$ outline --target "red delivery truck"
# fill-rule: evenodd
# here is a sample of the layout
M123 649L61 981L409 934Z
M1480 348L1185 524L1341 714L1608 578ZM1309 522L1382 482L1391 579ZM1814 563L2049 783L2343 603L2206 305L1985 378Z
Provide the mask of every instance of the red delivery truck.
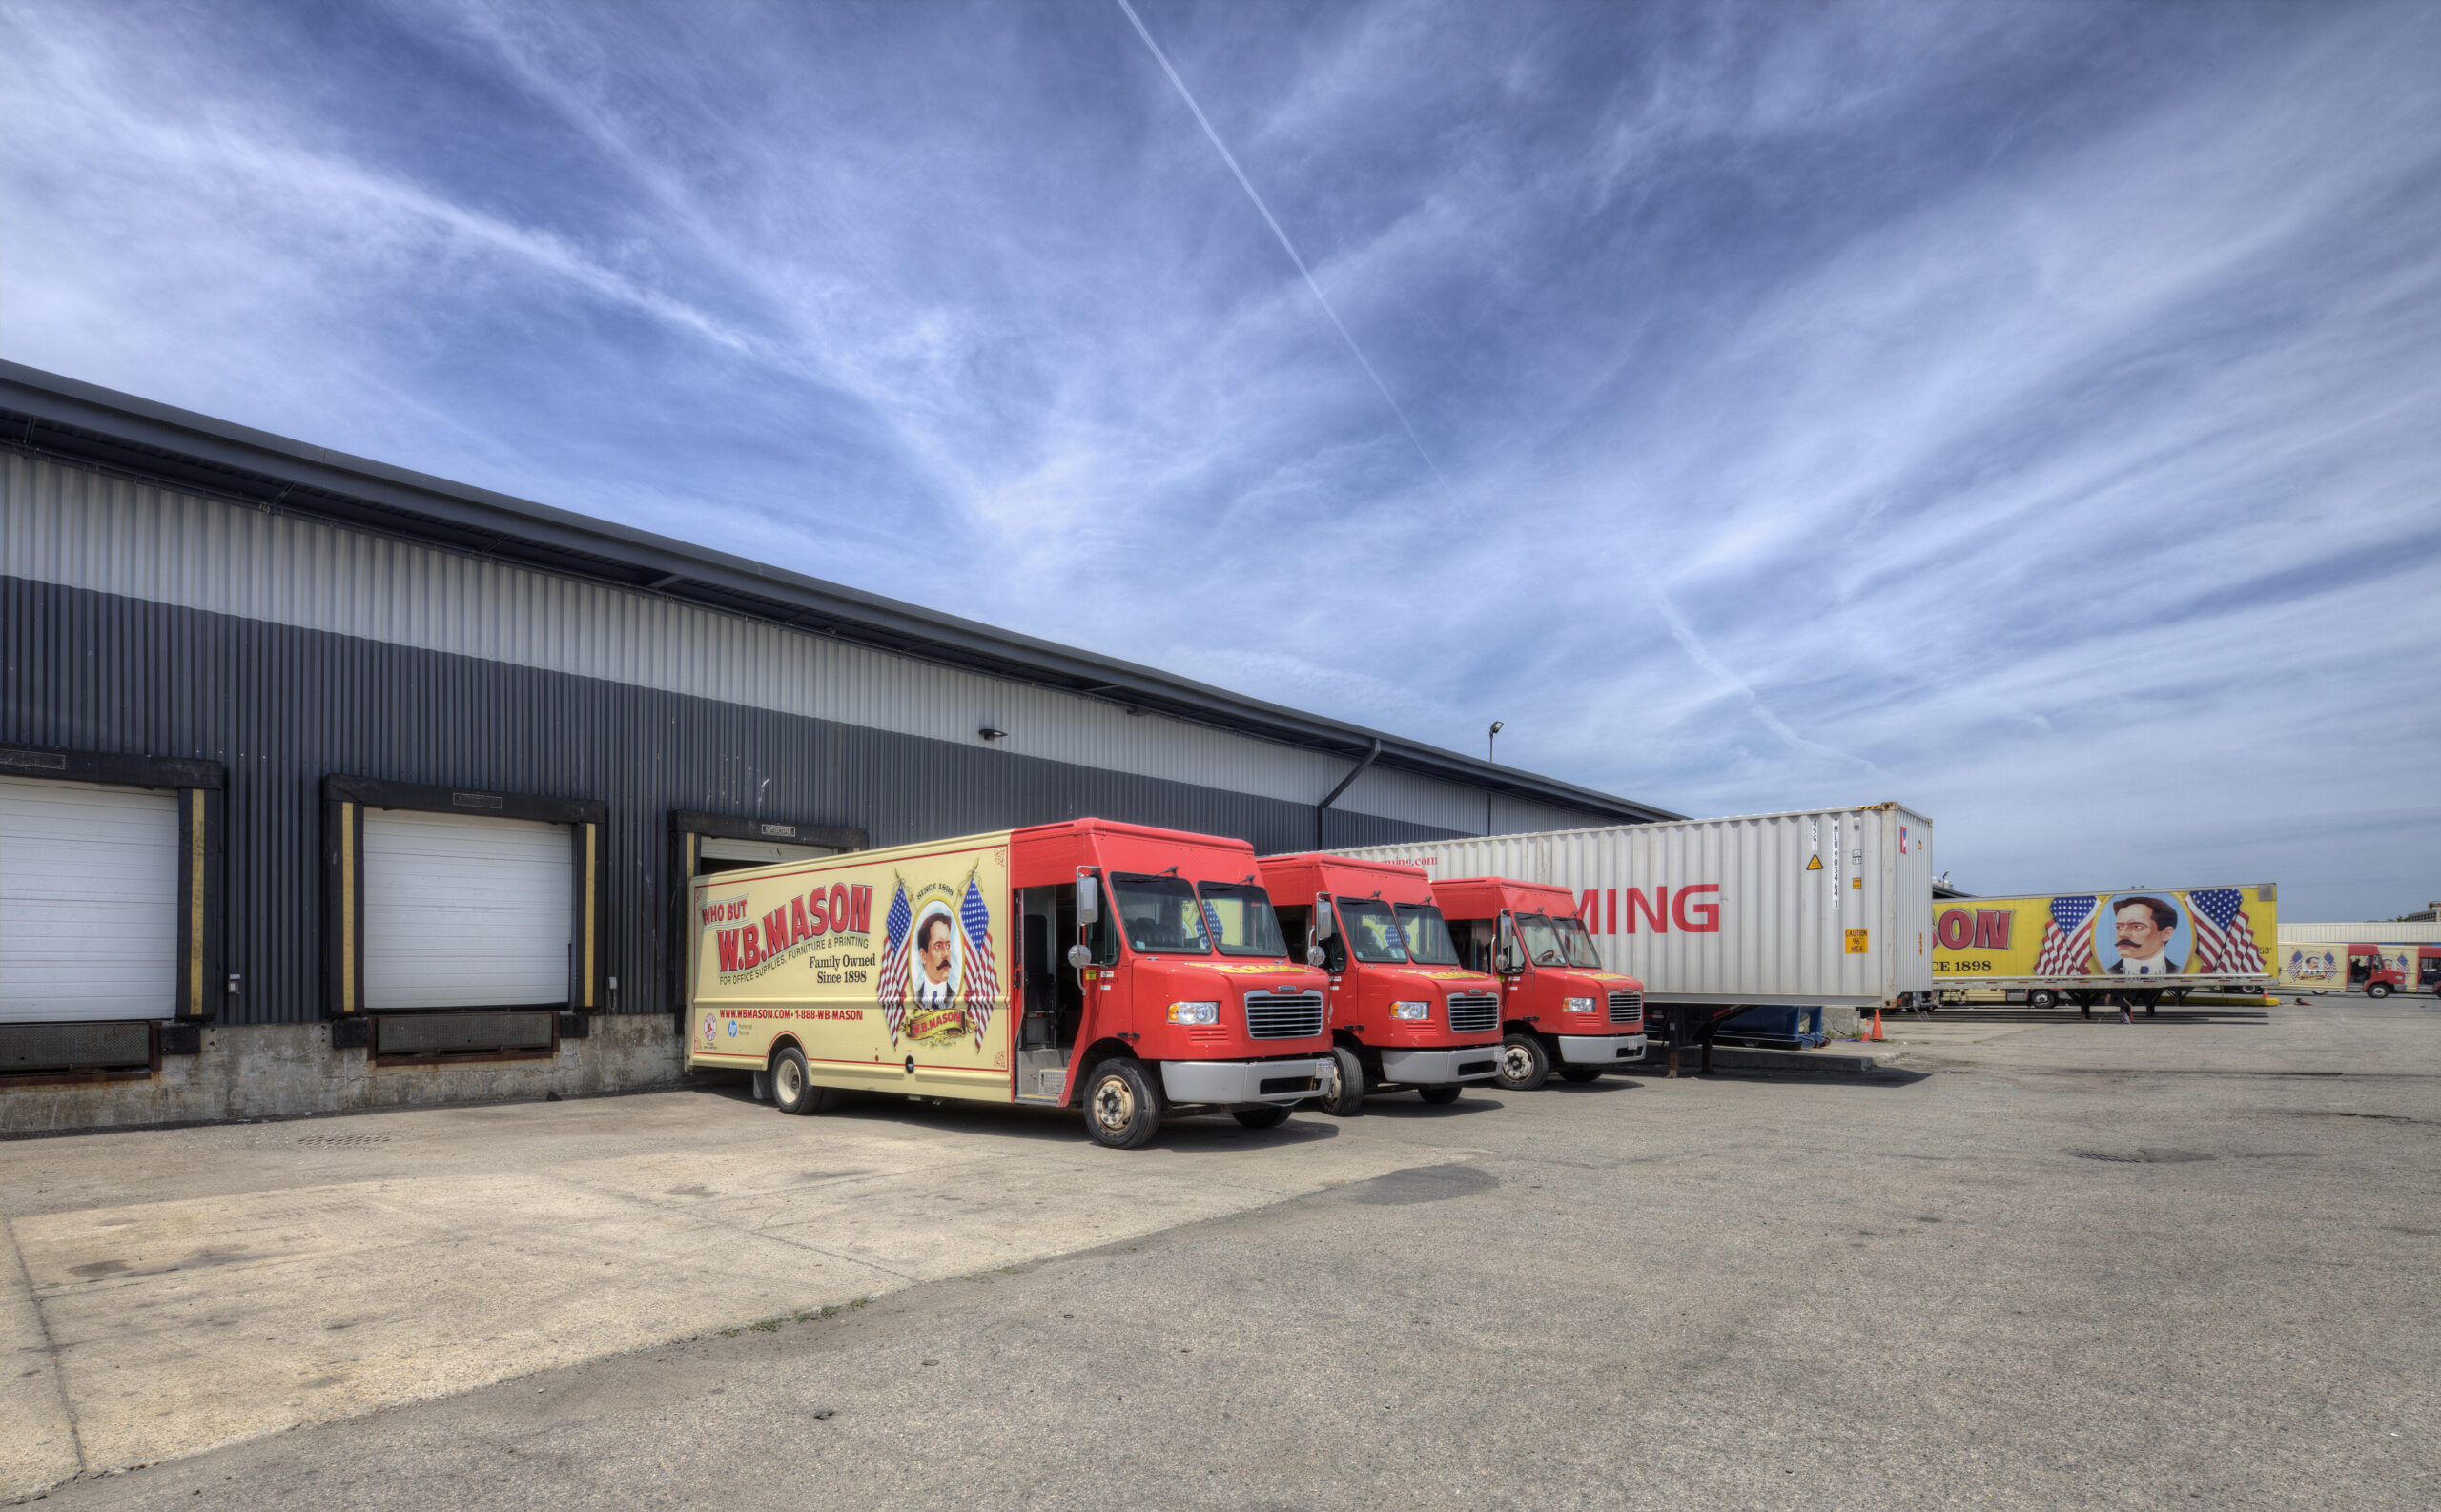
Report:
M1432 898L1446 918L1462 963L1501 978L1503 1037L1499 1085L1515 1091L1543 1087L1555 1066L1565 1081L1590 1081L1606 1070L1641 1061L1646 1049L1642 981L1606 971L1568 889L1507 878L1478 877L1432 881Z
M708 874L692 883L687 1066L759 1073L783 1112L824 1113L851 1091L1082 1109L1091 1137L1115 1149L1151 1141L1165 1114L1228 1111L1250 1129L1278 1126L1297 1102L1320 1093L1334 1068L1323 972L1289 952L1245 842L1089 819Z
M2441 993L2441 946L2425 945L2418 948L2418 977L2417 990Z
M2407 988L2407 976L2401 966L2394 963L2385 946L2369 943L2353 943L2347 945L2349 986L2379 1000Z
M1338 1117L1358 1114L1369 1093L1413 1089L1429 1104L1454 1101L1465 1083L1495 1078L1502 1037L1499 981L1462 965L1425 872L1412 867L1319 854L1263 857L1262 877L1289 942L1314 941L1327 974L1334 1067L1320 1105Z

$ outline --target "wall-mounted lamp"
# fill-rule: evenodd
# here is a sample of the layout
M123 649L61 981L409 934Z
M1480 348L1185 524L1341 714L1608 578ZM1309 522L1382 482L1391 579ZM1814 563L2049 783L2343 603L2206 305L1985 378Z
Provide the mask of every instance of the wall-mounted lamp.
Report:
M988 743L1006 738L1008 731L989 726L985 726L978 729L977 733L980 738Z

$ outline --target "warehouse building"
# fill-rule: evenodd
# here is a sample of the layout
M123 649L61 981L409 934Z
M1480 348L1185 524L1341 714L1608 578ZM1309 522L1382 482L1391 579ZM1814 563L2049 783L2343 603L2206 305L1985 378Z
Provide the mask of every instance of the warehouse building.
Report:
M578 515L312 447L5 362L0 367L0 1131L280 1114L395 1103L609 1090L674 1076L683 889L701 870L1090 815L1244 838L1265 851L1663 819L1666 811Z

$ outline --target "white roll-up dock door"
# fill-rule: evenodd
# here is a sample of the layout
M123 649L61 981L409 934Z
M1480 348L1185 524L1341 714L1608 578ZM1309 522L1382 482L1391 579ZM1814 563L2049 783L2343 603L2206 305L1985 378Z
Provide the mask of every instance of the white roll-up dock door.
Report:
M365 1007L377 1011L564 1005L569 1002L575 930L570 826L545 822L367 807L363 814L363 991Z
M179 989L180 828L177 799L170 792L68 781L0 777L0 1022L163 1019L176 1011Z

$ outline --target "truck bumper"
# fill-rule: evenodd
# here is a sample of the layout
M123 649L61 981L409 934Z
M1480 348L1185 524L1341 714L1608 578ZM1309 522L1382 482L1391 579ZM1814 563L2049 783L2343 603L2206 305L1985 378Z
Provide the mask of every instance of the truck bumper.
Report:
M1562 1059L1569 1064L1586 1065L1611 1065L1634 1063L1643 1059L1647 1042L1644 1034L1612 1036L1556 1036Z
M1499 1045L1491 1044L1474 1047L1408 1050L1384 1049L1379 1053L1385 1082L1414 1086L1436 1085L1494 1079L1498 1073Z
M1249 1103L1291 1104L1319 1093L1325 1086L1331 1062L1323 1057L1253 1061L1165 1061L1159 1063L1164 1091L1171 1102L1229 1104Z

